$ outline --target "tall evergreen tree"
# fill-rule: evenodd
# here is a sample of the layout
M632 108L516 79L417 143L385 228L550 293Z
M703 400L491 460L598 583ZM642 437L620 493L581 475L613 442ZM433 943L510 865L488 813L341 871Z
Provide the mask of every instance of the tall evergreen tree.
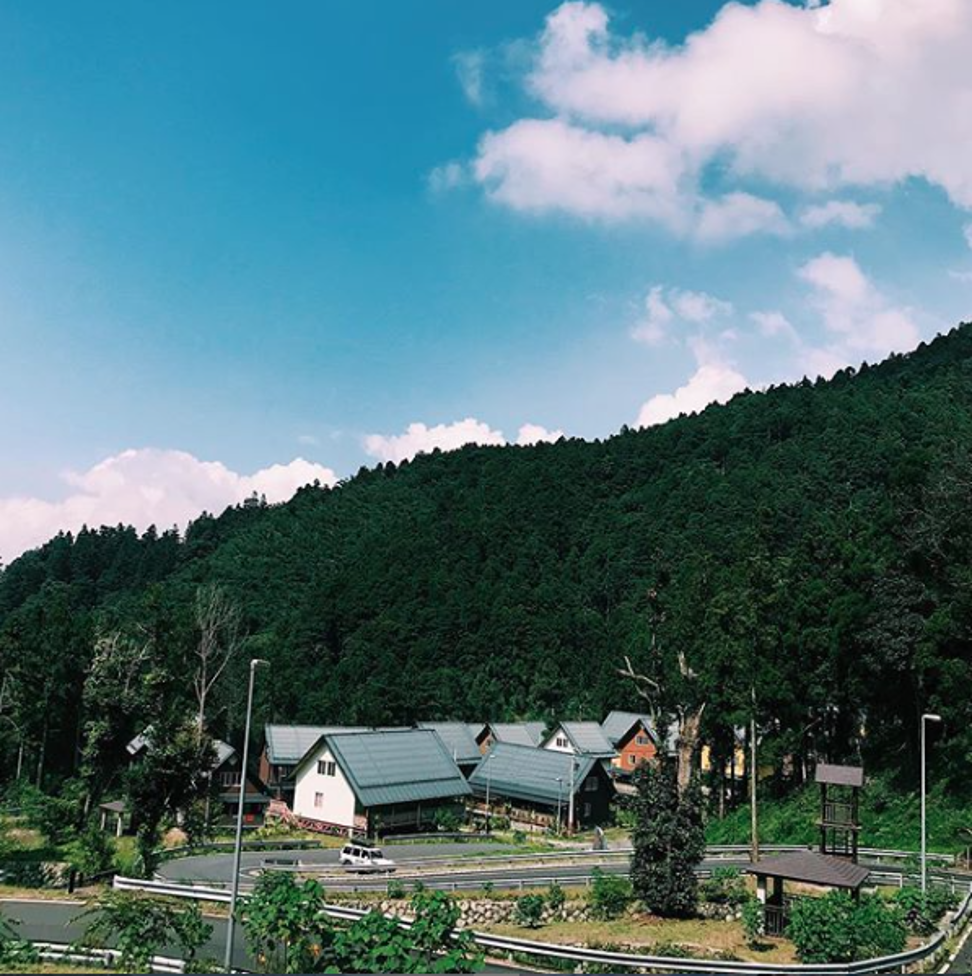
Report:
M698 884L695 870L706 852L700 790L696 780L680 794L676 766L670 759L659 762L640 765L635 774L636 796L634 802L635 826L633 834L634 853L632 858L631 879L635 895L647 910L662 917L683 918L692 916L697 909Z

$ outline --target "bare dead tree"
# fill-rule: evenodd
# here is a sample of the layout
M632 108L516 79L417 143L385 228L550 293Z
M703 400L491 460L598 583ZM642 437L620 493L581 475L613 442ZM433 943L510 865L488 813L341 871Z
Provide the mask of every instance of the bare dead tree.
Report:
M242 645L243 637L241 614L239 608L217 583L199 587L196 594L196 622L199 634L196 650L196 667L194 679L194 689L197 705L197 730L200 738L205 731L206 709L210 693Z
M676 656L683 691L682 700L674 707L679 732L676 745L678 790L681 795L686 791L693 778L696 756L700 743L702 717L706 707L706 702L697 700L699 696L691 691L698 688L699 676L690 666L684 651L679 650ZM631 681L638 696L646 702L648 714L658 734L664 737L666 729L661 729L663 686L659 680L635 670L629 657L625 656L625 667L618 670L619 675ZM656 624L654 619L651 628L650 649L654 660L658 659L660 650ZM657 598L656 591L652 590L649 595L653 604Z

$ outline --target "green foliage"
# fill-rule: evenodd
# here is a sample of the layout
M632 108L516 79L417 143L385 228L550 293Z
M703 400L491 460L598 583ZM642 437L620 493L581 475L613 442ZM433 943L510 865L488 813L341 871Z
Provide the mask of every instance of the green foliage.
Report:
M927 936L935 932L939 923L946 913L956 907L957 902L955 897L948 889L932 885L925 893L917 886L905 886L895 893L895 901L901 907L910 930L918 935Z
M695 416L593 442L574 439L527 448L474 446L363 471L334 488L309 485L283 506L236 507L197 519L184 534L113 527L63 534L9 564L0 575L0 663L12 689L6 713L23 732L28 769L51 791L74 771L78 727L85 728L85 781L92 795L119 784L126 738L161 720L158 703L177 716L193 707L187 664L194 645L193 603L199 585L218 584L238 596L253 650L272 661L274 681L256 692L256 727L274 713L295 722L398 724L431 717L594 717L638 702L617 676L620 655L630 653L634 668L666 678L663 709L672 710L681 691L676 655L689 661L705 711L703 736L723 749L734 725L747 717L754 683L761 725L772 728L762 758L782 774L786 755L798 771L809 754L861 755L870 773L903 766L895 791L905 793L917 779L915 691L946 720L934 741L932 780L967 800L972 744L972 599L972 327L963 327L905 356L823 380L742 395ZM239 741L243 676L235 666L226 673L216 734ZM84 691L104 638L117 633L129 647ZM19 737L1 723L0 776L13 773ZM137 680L125 685L123 664L132 664Z
M68 861L74 869L87 878L110 871L115 863L115 845L113 840L93 819L88 821L84 829L69 846L67 852Z
M397 879L393 879L388 882L387 889L387 897L398 900L406 898L406 889L404 883Z
M724 905L733 909L744 904L748 898L748 893L742 875L738 869L730 867L716 867L710 878L702 882L699 887L699 893L702 900L711 904Z
M552 911L557 912L562 909L566 901L566 894L564 890L557 881L553 881L547 891L546 898L546 902Z
M41 833L50 845L57 846L66 843L75 837L83 816L83 795L80 784L76 781L70 780L64 783L59 794L49 795L34 787L24 785L20 790L21 811L27 824Z
M862 896L858 903L846 892L833 891L820 898L800 898L793 902L787 934L796 947L799 958L804 964L827 963L842 963L893 954L904 950L907 938L907 926L903 910L899 905L887 902L875 895Z
M637 820L633 835L634 854L632 858L631 879L635 895L648 911L664 917L691 917L697 909L698 883L695 869L705 855L705 844L700 795L697 785L690 786L683 795L679 795L674 762L641 764L634 776L637 792L632 805Z
M890 775L870 775L861 796L861 846L887 850L918 850L920 843L920 800L918 794L909 790L903 791ZM769 844L810 843L818 840L819 788L809 785L783 798L771 796L761 797L759 803L760 836L762 841ZM929 849L938 852L959 853L969 844L962 830L968 823L968 801L960 791L936 783L929 792L927 815ZM747 844L750 839L750 816L748 803L730 811L724 819L710 818L706 828L706 839L709 844Z
M250 897L238 906L238 917L243 927L248 950L265 973L295 973L318 972L334 938L332 927L324 914L324 889L315 881L309 880L299 883L290 875L276 872L264 872L260 876Z
M460 830L463 824L463 819L457 809L451 806L444 806L437 809L434 814L433 819L434 824L439 831L454 833Z
M262 874L251 897L240 906L239 913L249 951L265 973L461 973L474 971L481 960L468 932L453 932L459 918L459 908L442 892L416 892L409 903L413 920L408 928L374 910L349 926L338 927L323 913L324 890L312 879L299 884L292 876L271 872Z
M0 912L0 965L5 965L13 967L25 967L37 963L39 959L38 949L31 943L17 937L17 921L9 919Z
M536 894L527 894L518 898L515 905L514 917L517 924L527 928L537 928L541 926L545 903L544 895Z
M199 951L212 935L212 926L205 922L198 903L151 897L140 893L109 890L101 894L79 917L90 919L81 942L85 947L102 948L110 945L120 951L118 963L122 969L134 972L151 972L151 958L171 944L178 947L180 957L191 967L197 963Z
M756 897L750 896L742 903L742 924L750 947L756 945L765 933L763 907Z
M125 777L126 798L129 808L136 812L137 821L136 840L143 875L150 878L158 862L157 851L161 841L161 829L166 818L174 819L182 811L188 809L206 790L214 754L211 740L200 737L192 723L181 722L174 724L165 723L153 728L150 746L131 767Z
M618 918L626 912L633 899L632 885L628 879L620 875L606 874L598 867L592 873L592 880L589 896L592 912L597 919L607 920Z

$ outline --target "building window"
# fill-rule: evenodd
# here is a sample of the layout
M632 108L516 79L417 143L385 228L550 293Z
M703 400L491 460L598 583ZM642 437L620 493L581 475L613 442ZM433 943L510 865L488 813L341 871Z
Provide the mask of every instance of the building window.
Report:
M323 807L324 799L324 795L320 792L316 792L314 795L314 808L319 809Z
M336 772L336 765L335 761L319 760L317 764L317 770L319 775L334 776Z
M640 734L636 736L636 744L640 746L646 746L650 744L648 735Z
M628 758L629 765L634 766L636 762L636 757L633 755L629 755Z
M240 786L241 774L239 771L224 771L219 774L219 782L222 787L236 787Z
M592 806L589 802L585 802L583 815L586 820L591 817L592 810Z
M329 761L327 764L327 770L326 775L334 777L336 773L336 765L335 761Z
M585 781L584 788L585 792L596 792L598 788L598 781L596 777L590 777Z
M566 748L568 745L568 739L564 736L558 736L556 739L556 746L559 748Z

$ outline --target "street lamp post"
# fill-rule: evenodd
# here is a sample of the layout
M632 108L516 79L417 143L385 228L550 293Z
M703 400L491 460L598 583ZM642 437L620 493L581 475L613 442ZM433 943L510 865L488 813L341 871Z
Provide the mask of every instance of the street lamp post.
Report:
M574 818L575 796L574 782L576 767L576 759L571 754L569 784L568 811L568 818L567 833L572 835L574 826Z
M933 713L924 713L921 717L921 841L921 888L924 893L927 889L927 837L926 814L926 791L927 783L926 760L926 727L928 722L938 723L942 721L941 716Z
M556 781L558 785L557 816L556 822L557 824L557 832L559 835L561 828L562 795L563 777L556 777Z
M493 757L491 752L486 758L485 762L486 768L486 793L485 797L486 819L486 833L490 833L491 824L490 803L491 771L490 763Z
M251 659L250 663L248 693L239 790L231 897L224 960L224 969L228 972L232 971L232 957L235 923L235 913L238 896L240 870L241 866L242 838L245 792L255 675L257 667L269 665L267 661L260 659Z

